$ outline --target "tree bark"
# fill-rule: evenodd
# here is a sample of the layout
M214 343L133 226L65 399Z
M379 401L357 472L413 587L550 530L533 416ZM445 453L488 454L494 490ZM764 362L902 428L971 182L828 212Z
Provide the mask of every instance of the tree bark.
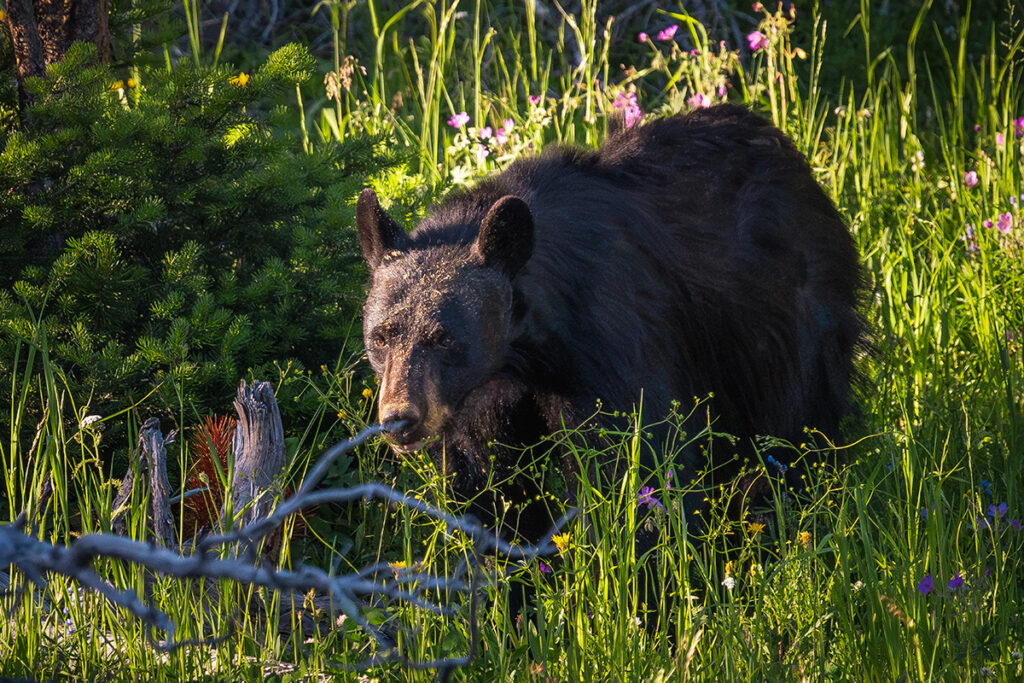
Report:
M108 0L7 0L7 18L16 59L19 88L24 98L23 84L26 78L45 76L46 66L60 60L74 41L92 42L97 48L99 59L105 61L110 54L110 40Z
M137 453L132 457L137 459L140 477L148 467L152 518L155 536L168 548L175 547L175 528L169 501L169 493L170 487L167 474L165 445L174 441L176 431L172 431L165 441L160 429L158 418L150 418L143 425L139 432ZM125 513L133 489L134 469L129 466L113 504L114 516L112 520L112 528L115 533L125 534Z
M234 465L231 486L232 497L231 522L233 527L267 516L273 504L275 480L284 469L286 455L281 417L270 383L255 380L250 388L243 379L239 387L234 403L238 418L233 441ZM222 512L222 524L226 525L229 517Z

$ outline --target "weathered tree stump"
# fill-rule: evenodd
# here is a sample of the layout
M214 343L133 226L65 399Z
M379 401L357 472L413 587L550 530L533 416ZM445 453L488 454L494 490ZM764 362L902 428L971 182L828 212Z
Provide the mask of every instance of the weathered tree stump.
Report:
M159 420L154 417L144 423L139 433L137 450L133 457L137 460L139 475L148 469L149 475L150 500L154 533L165 547L174 547L176 534L169 501L169 485L166 463L166 444L173 443L176 432L172 431L165 440L160 428ZM130 466L125 475L113 504L112 530L122 536L125 532L124 514L134 485L134 468Z
M286 454L281 416L270 382L255 381L248 388L244 379L240 384L234 403L238 418L233 441L234 463L231 490L230 521L234 527L250 523L254 520L268 515L274 501L275 480L284 470ZM226 508L221 514L222 526L230 519Z

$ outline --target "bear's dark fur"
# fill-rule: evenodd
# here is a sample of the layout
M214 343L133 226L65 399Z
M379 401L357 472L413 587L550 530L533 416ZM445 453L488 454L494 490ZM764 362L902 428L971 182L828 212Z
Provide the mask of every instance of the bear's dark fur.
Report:
M558 147L512 164L507 170L445 200L408 236L382 211L372 190L364 190L357 207L358 234L373 275L364 318L366 349L380 381L380 419L406 421L389 439L399 451L423 445L463 494L479 491L492 466L490 441L526 445L592 414L599 399L608 410L630 411L642 401L645 419L661 419L674 401L712 394L716 429L745 439L764 434L800 441L807 425L833 435L848 405L853 353L863 331L855 311L861 283L857 252L847 228L793 143L765 120L740 107L724 105L621 130L595 151Z

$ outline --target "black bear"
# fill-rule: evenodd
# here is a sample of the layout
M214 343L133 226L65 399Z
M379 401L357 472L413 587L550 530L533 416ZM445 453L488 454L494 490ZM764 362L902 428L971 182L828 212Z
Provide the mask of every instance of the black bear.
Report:
M848 405L853 355L863 330L856 312L861 277L856 247L835 207L816 182L805 159L781 131L742 107L723 105L620 130L596 151L557 147L519 161L470 190L449 196L409 235L382 210L372 189L363 191L357 205L357 232L373 277L363 315L368 358L380 381L379 419L402 422L387 438L398 452L424 448L461 493L473 495L505 456L493 457L491 442L527 445L593 414L597 400L608 410L631 411L641 403L645 420L664 418L674 401L712 394L715 429L746 439L763 434L801 440L805 424L833 435ZM537 538L547 528L519 530ZM676 463L677 470L699 463Z

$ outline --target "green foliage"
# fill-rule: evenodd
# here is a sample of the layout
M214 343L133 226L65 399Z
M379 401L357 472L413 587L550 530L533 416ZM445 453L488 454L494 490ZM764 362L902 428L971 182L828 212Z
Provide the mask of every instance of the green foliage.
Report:
M281 106L260 117L258 109L309 77L314 62L304 49L293 45L277 50L253 76L183 63L173 69L142 70L138 83L116 80L107 66L95 62L92 46L78 43L43 78L25 84L35 101L23 113L24 125L6 131L0 154L0 318L0 370L11 373L15 342L36 337L35 325L43 325L53 359L77 395L91 396L91 411L105 414L136 401L157 385L158 406L220 406L246 371L265 372L270 363L314 368L358 347L356 320L361 304L363 272L354 235L352 202L371 174L395 162L371 139L363 137L304 151L302 138L284 128L291 115Z

